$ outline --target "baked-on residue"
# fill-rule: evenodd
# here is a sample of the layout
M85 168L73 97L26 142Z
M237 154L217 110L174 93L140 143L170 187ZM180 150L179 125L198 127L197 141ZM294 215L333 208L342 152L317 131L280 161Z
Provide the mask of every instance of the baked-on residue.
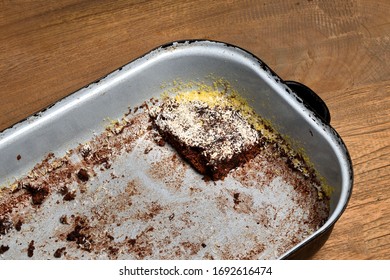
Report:
M173 96L159 100L153 98L132 109L120 120L111 122L105 130L61 155L50 153L27 173L19 177L0 193L0 257L14 259L50 259L54 258L77 259L272 259L280 257L323 225L329 215L329 198L323 189L323 182L304 156L299 157L273 129L238 97L223 90L201 87L199 91L180 90ZM217 150L213 161L220 170L229 172L227 179L217 181L201 180L201 176L178 156L176 151L163 141L160 134L153 127L151 115L156 116L167 106L177 106L178 102L191 112L200 116L199 125L209 125L214 133L219 133L213 122L224 122L222 134L227 134L225 130L237 131L219 141L231 149ZM202 136L204 146L210 145L210 152L215 145L211 144L206 132ZM190 149L185 151L194 158L203 153ZM172 140L173 146L185 143ZM234 154L234 148L245 152ZM190 133L183 128L182 134Z

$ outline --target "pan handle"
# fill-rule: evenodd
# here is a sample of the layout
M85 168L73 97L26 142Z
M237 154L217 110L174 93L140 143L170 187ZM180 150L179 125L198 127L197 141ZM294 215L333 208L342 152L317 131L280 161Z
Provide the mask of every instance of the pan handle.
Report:
M331 119L329 110L326 104L325 103L315 92L305 85L301 83L294 81L284 81L284 82L296 95L302 99L306 107L307 107L320 117L323 121L329 124Z

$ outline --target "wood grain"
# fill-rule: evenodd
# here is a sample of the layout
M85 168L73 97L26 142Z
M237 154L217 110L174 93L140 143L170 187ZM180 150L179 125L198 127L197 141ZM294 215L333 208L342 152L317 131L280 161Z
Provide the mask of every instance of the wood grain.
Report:
M198 38L218 40L237 45L253 53L262 59L283 78L303 82L317 92L329 106L332 117L332 124L342 137L348 147L354 164L355 180L353 194L348 207L325 246L315 255L314 259L390 259L390 37L390 2L386 0L351 0L339 1L301 0L279 1L211 1L207 0L191 1L162 0L158 1L87 1L75 0L53 1L12 1L2 0L0 7L0 131L36 112L154 48L167 42L181 39Z

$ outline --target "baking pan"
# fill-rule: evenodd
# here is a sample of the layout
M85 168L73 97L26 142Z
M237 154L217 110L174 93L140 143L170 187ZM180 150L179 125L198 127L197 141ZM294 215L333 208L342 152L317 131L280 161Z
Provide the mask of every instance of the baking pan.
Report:
M337 221L345 209L352 191L353 175L350 157L342 140L330 124L330 113L324 102L309 88L297 82L281 80L263 61L239 47L220 42L201 40L190 40L170 43L154 50L61 100L48 108L5 130L0 135L0 184L2 188L0 195L1 259L44 259L57 258L82 259L133 258L137 259L222 258L298 259L311 257L325 243ZM235 201L237 189L246 192L233 178L215 182L206 181L175 155L168 145L158 145L141 129L148 121L142 113L168 91L201 84L212 84L222 79L247 99L256 112L271 123L281 135L287 136L292 148L303 151L315 169L331 188L329 217L323 225L291 247L273 248L269 238L266 244L257 244L266 231L252 230L251 215L261 215L261 208L250 208L235 217L226 205ZM234 194L232 199L219 199L225 204L224 217L216 209L216 200L207 200L227 193ZM242 250L253 254L233 254ZM274 197L271 191L268 198L270 203ZM293 238L286 233L284 239ZM92 155L93 149L101 151Z

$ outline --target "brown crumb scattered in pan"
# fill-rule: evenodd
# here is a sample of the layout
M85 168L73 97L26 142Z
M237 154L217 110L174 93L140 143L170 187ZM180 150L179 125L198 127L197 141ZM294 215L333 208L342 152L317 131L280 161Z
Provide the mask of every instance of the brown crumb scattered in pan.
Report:
M153 147L150 146L146 148L145 147L144 154L148 154L151 150L152 152Z
M33 240L29 243L27 251L27 255L29 258L33 257L35 248L34 244L34 240Z
M76 191L74 190L69 192L68 192L63 196L63 200L66 201L71 201L75 199L76 197Z
M237 206L240 202L239 198L240 194L241 193L234 193L233 196L233 201L235 206Z
M87 217L80 216L76 216L74 221L73 230L67 234L66 239L67 241L74 242L78 245L78 247L84 250L89 251L91 250L91 245L93 242L90 235L87 232L89 228L88 221Z
M9 218L9 217L6 216L2 217L0 215L0 235L4 235L8 233L8 232L12 227L13 224L12 223Z
M120 249L112 246L109 246L108 249L108 251L111 256L116 255L118 254L119 250Z
M61 258L63 254L65 254L66 247L60 247L62 248L59 248L54 252L53 256L56 258Z
M0 255L3 254L8 251L10 247L7 245L1 245L0 248Z
M67 186L64 186L58 190L58 194L59 193L63 196L63 200L66 201L71 201L75 199L76 197L76 191L74 190L70 191Z
M31 196L32 200L32 203L35 205L41 205L45 199L49 194L49 187L46 185L38 185L26 184L24 187Z
M60 223L63 224L69 224L68 221L67 215L62 215L59 220Z
M89 175L87 171L88 170L86 170L82 168L78 171L77 176L82 182L87 182L89 179Z
M23 222L20 218L16 224L15 223L15 228L17 231L21 231L21 228L23 224Z
M111 234L107 233L106 234L107 238L111 241L113 241L115 239Z

